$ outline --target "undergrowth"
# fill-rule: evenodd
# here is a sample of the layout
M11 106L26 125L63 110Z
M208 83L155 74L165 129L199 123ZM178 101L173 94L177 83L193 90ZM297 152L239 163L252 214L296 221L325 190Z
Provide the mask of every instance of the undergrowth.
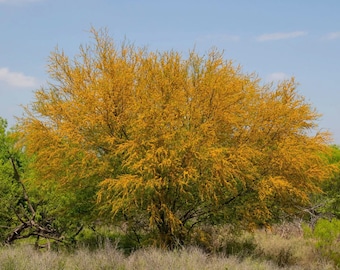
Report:
M281 269L300 270L338 269L337 263L332 254L338 254L339 250L337 233L338 223L333 221L320 221L313 230L305 226L301 228L300 224L286 224L274 227L270 230L258 230L253 233L235 232L227 228L206 228L196 232L192 242L186 246L179 247L171 251L149 247L139 247L135 245L129 248L131 238L106 229L102 231L84 230L78 237L77 247L71 250L59 249L48 250L44 249L37 250L27 243L23 243L0 248L0 270L49 269L76 269L80 270L95 269L115 269L119 270L138 269L215 269L232 270ZM326 241L331 241L330 246L325 245ZM334 229L334 233L330 232L330 228Z

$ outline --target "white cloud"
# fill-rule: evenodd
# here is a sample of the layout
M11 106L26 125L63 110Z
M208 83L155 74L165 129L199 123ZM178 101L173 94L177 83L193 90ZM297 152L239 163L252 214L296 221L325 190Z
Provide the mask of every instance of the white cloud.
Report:
M267 41L275 40L290 39L295 38L307 35L307 32L301 31L296 31L294 32L280 32L268 34L264 34L257 37L257 41L262 41L260 42Z
M274 72L276 73L272 73L267 76L266 79L267 82L277 82L282 81L289 78L289 77L286 73L282 72Z
M330 40L339 39L340 37L340 32L330 32L332 33L328 33L325 37L325 39Z
M7 68L0 68L0 80L13 87L20 87L24 88L27 87L36 87L38 83L37 84L37 80L33 77L22 74L24 73L14 72L11 71Z

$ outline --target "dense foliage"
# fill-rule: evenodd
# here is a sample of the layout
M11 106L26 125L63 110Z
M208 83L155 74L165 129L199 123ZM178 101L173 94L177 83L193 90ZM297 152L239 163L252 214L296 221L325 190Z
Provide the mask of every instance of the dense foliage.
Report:
M340 174L338 169L332 177L323 182L322 188L324 192L323 196L321 196L321 200L319 197L319 201L321 201L321 212L328 213L337 218L340 219ZM333 153L331 156L330 163L336 166L340 167L340 150L338 146L332 146Z
M148 235L148 239L161 246L172 247L178 243L186 243L199 225L231 224L249 229L279 221L284 215L294 215L299 207L307 204L310 194L319 191L319 182L331 175L333 168L326 157L330 149L328 145L328 134L317 131L316 121L320 115L297 93L294 78L274 86L262 84L255 75L244 74L217 51L212 51L206 56L200 56L192 51L186 60L177 52L152 52L125 44L118 49L106 32L93 32L95 41L92 45L81 47L79 55L72 59L57 50L50 56L49 67L50 83L36 92L34 102L27 108L25 117L19 121L21 144L31 162L29 168L34 174L30 182L38 189L44 201L51 201L55 214L61 217L58 222L71 222L75 229L84 224L105 223L122 225L135 235L137 241L142 242L141 234Z
M14 179L13 168L10 158L11 158L11 149L12 143L8 137L7 130L7 123L4 119L0 118L0 184L0 198L1 196L0 205L0 232L1 242L5 241L6 232L9 227L10 229L15 220L15 215L13 210L18 204L21 198L21 195L19 185Z
M15 145L17 141L13 133L7 130L7 123L5 119L0 118L0 189L1 205L0 218L0 232L1 242L10 243L15 240L29 237L33 235L37 235L40 225L36 223L37 217L36 207L36 202L32 197L28 195L27 187L24 183L24 178L28 175L26 170L28 161L20 149L16 149ZM41 227L41 233L44 234L44 228Z
M311 196L310 205L306 208L304 210L310 218L311 224L313 227L318 220L318 219L323 218L331 219L334 218L340 219L340 162L340 151L339 147L335 145L330 146L331 153L328 157L328 162L335 167L335 171L331 176L321 183L320 187L322 190L322 192Z

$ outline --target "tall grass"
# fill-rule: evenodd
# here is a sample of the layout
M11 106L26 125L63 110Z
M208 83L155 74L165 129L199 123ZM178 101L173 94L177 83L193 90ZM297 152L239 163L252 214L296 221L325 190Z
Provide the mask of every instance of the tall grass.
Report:
M27 246L2 249L0 256L0 269L5 270L44 270L48 269L55 270L59 269L74 270L115 269L117 270L130 269L156 269L162 269L166 270L179 269L191 270L205 269L209 270L232 269L255 269L283 269L268 261L259 261L252 259L240 260L235 256L227 257L209 256L198 248L190 248L179 251L166 251L152 248L137 251L129 256L124 256L123 253L114 248L108 246L103 249L92 252L84 249L80 250L73 254L51 252L53 251L43 252L37 251ZM288 269L300 269L298 268L285 268Z
M115 269L124 270L134 269L138 270L159 269L170 270L174 269L197 270L203 269L216 270L279 270L283 269L296 270L326 270L336 269L332 262L325 259L317 250L310 239L304 238L302 233L282 233L282 226L269 232L264 230L258 231L254 234L245 234L238 236L224 236L220 231L219 240L219 253L208 253L197 247L189 247L172 251L150 248L140 249L127 256L114 245L109 242L104 243L99 249L91 249L84 247L78 249L73 252L59 251L36 250L30 245L20 245L0 248L0 270L28 270L52 269L78 270Z

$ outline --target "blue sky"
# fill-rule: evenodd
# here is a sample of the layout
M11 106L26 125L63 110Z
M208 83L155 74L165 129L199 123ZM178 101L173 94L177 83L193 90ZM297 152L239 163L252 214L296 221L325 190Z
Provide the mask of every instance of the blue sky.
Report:
M174 50L182 52L184 56L194 48L200 54L207 53L213 46L224 52L224 57L242 66L245 73L256 72L264 82L275 81L294 76L299 83L298 91L323 115L319 122L319 128L333 133L335 143L340 145L340 108L339 104L340 96L340 0L241 0L235 1L209 0L174 0L170 1L128 0L0 0L0 116L8 120L10 126L15 124L15 116L21 116L23 111L20 105L26 105L34 99L33 91L45 84L48 79L46 68L48 56L57 46L72 57L77 53L80 45L90 42L89 28L93 27L97 29L106 28L118 44L126 39L138 46L146 46L151 50Z

